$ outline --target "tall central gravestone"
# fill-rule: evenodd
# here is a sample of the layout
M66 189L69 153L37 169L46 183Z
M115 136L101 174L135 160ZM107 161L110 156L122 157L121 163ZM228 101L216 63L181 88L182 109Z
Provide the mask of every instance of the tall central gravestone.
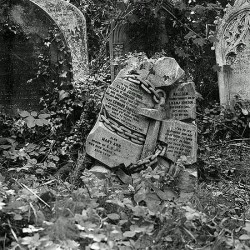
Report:
M250 2L246 0L236 0L234 6L229 5L223 18L218 25L217 36L218 41L215 43L216 51L216 57L217 63L221 68L218 74L219 81L220 99L221 104L232 107L236 96L245 101L250 101Z
M86 152L91 156L105 165L112 168L122 164L128 167L145 159L156 161L157 156L176 163L184 155L190 163L196 162L197 138L197 128L192 122L195 118L196 99L194 85L192 82L179 82L178 80L183 76L184 72L173 58L165 57L152 62L148 60L141 63L135 60L130 63L128 67L120 71L116 78L106 91L103 100L102 110L94 127L88 136L86 143Z
M73 81L82 81L88 72L87 67L88 63L86 40L86 27L84 15L77 8L63 0L48 0L44 1L34 0L12 0L14 1L0 2L0 13L0 111L11 114L15 114L20 110L39 110L39 102L44 93L54 86L66 85Z

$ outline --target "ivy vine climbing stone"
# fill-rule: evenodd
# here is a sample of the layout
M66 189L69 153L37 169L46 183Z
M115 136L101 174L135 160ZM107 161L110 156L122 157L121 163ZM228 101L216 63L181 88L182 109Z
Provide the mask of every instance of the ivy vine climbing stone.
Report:
M39 111L41 98L47 93L51 93L51 89L55 87L62 88L70 84L74 81L82 81L88 72L88 68L86 34L86 25L84 16L77 8L63 0L48 1L28 0L18 0L9 2L0 2L0 12L1 16L0 21L0 112L7 113L13 115L23 110L28 111Z

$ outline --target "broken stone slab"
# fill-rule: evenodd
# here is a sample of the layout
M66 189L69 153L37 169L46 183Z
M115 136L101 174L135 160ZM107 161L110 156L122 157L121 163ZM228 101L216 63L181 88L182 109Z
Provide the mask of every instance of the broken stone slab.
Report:
M189 82L179 84L173 89L170 92L167 103L166 108L168 111L168 117L171 119L181 120L190 119L195 119L196 117L196 95L195 86L193 82L189 81Z
M172 120L167 120L163 121L159 135L159 141L165 144L167 148L166 150L165 157L175 162L183 156L185 156L190 164L197 162L197 126L192 124L185 123L180 121Z
M88 136L86 142L86 153L104 164L111 168L115 167L123 163L126 167L132 164L137 162L140 158L143 146L135 143L122 137L105 127L103 123L98 120Z
M138 112L138 108L142 107L146 107L151 108L154 106L152 95L149 94L142 89L139 84L117 77L115 80L108 88L103 99L103 106L109 116L118 122L124 124L122 125L132 130L145 135L147 132L149 124L149 120L145 117L141 116Z
M174 58L167 57L163 57L163 58L158 59L154 64L148 75L147 80L148 80L156 87L164 87L172 85L174 83L183 77L185 73L184 70L181 69L179 65Z

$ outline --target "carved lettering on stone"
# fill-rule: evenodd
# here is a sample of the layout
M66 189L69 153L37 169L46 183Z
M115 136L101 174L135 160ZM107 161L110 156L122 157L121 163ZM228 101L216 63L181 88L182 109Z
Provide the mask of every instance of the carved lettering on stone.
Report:
M103 123L98 120L91 132L88 136L86 143L86 150L87 154L100 161L111 168L123 163L127 166L139 160L143 145L136 144L129 140L123 138L106 128Z
M172 119L180 120L189 119L195 119L196 117L196 94L194 84L193 82L189 82L187 83L183 83L178 85L170 92L167 103L167 109L169 113L169 118Z
M165 157L175 162L182 156L186 156L189 162L192 163L196 162L197 158L197 127L194 125L186 123L179 121L172 120L162 121L162 125L159 136L159 141L163 142L167 147L166 154L165 152Z
M153 107L154 104L152 100L152 96L145 91L137 84L121 78L117 77L115 81L110 85L106 92L103 100L103 104L105 109L110 117L121 123L130 129L143 134L146 134L148 129L149 121L148 119L139 115L138 110L141 107Z
M193 125L176 120L195 119L195 94L194 84L191 82L181 84L177 82L183 75L183 71L178 64L173 58L166 57L158 60L146 60L142 62L131 59L127 67L121 71L113 82L108 88L103 98L102 109L98 121L88 136L86 144L86 152L91 156L109 167L115 167L122 163L127 166L154 154L158 144L166 146L166 152L164 157L175 162L182 156L186 156L189 162L193 164L196 160L197 134L197 128ZM115 143L119 143L120 147L111 146ZM175 120L167 120L170 116Z

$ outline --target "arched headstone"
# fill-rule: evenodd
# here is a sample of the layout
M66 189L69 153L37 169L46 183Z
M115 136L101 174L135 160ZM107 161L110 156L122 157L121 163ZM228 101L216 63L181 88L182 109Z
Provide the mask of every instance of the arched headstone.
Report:
M237 0L233 6L228 6L226 13L217 28L217 38L218 40L215 45L216 49L216 56L217 64L221 67L218 76L220 95L220 101L222 105L230 106L232 107L236 96L241 98L243 100L250 100L250 5L249 1Z
M87 73L86 34L85 19L76 8L62 0L60 1L44 1L49 7L42 6L42 1L13 0L12 2L1 3L0 14L0 111L11 114L15 114L20 110L34 111L40 109L39 102L41 97L51 88L56 85L59 86L66 85L73 81L81 81ZM70 14L73 21L71 22L65 17ZM67 9L68 6L68 15L66 15ZM54 14L51 13L53 8ZM63 17L60 20L59 16Z
M78 9L73 5L69 3L64 0L29 0L36 4L40 7L47 12L56 23L63 33L71 52L73 73L74 80L78 81L84 79L88 71L88 61L86 27L86 21L84 16L79 9Z

